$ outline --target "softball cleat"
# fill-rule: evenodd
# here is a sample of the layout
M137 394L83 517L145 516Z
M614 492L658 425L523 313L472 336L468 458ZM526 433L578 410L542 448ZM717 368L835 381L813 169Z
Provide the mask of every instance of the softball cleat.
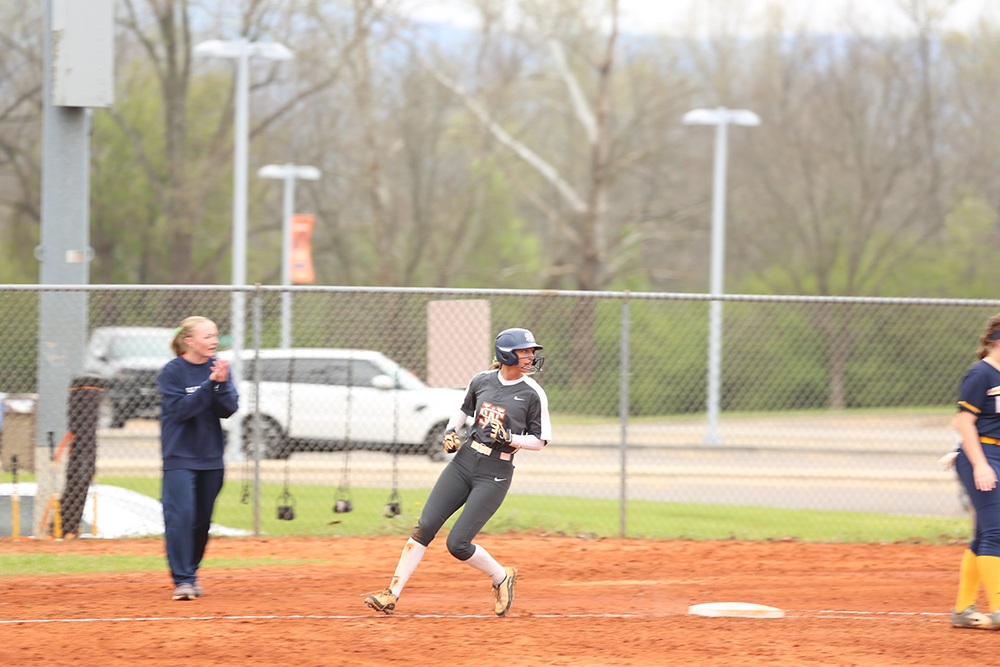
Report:
M365 603L368 607L385 614L390 615L394 612L397 599L397 596L393 594L389 588L380 591L371 593L366 596Z
M989 615L978 612L976 605L971 605L962 611L952 608L950 615L950 621L954 627L962 628L985 629L989 630L995 628L994 619ZM995 612L994 616L998 616ZM996 620L1000 620L999 616Z
M495 599L495 613L499 616L504 616L509 610L512 604L514 597L514 587L517 577L517 569L513 567L504 567L506 576L503 582L493 585L493 591Z

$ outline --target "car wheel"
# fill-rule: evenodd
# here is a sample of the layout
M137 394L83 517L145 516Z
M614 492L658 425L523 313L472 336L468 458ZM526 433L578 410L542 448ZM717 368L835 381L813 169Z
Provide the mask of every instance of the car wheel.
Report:
M277 459L281 460L289 458L292 452L292 447L278 423L270 417L262 415L260 419L260 442L262 446L261 457L265 459ZM253 415L245 419L243 423L243 451L248 458L252 458L254 454L253 445L254 430L253 425Z
M424 441L424 451L432 461L444 461L447 455L443 448L443 438L447 422L439 422L432 427L427 434Z

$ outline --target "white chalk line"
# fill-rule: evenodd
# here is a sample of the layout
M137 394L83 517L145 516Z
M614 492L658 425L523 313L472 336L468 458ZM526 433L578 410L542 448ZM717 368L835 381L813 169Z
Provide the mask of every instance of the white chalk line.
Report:
M293 615L254 615L147 617L77 618L0 620L0 625L59 623L114 623L174 621L232 621L255 620L363 620L379 619L383 617L370 614L354 615ZM927 612L884 612L837 610L786 610L785 618L813 618L863 620L869 619L908 620L934 620L938 617L946 617L949 613ZM511 618L552 619L618 618L625 619L663 618L689 615L685 613L648 613L634 614L595 613L591 614L548 614L512 615ZM458 619L493 618L493 615L409 614L394 614L395 618L428 619ZM757 620L775 620L771 619L752 619Z
M380 619L384 616L371 614L359 615L249 615L227 616L177 617L149 617L42 619L0 620L0 624L37 623L120 622L178 621L232 620L296 620L305 619L328 620L353 620ZM523 618L644 618L676 616L678 614L532 614ZM430 619L449 619L494 618L493 614L464 615L442 614L394 614L393 618Z

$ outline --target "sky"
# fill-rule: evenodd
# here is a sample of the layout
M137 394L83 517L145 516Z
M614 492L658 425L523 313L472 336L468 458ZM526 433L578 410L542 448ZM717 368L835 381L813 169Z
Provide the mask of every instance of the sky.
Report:
M906 32L909 24L899 6L916 4L936 8L950 5L944 23L945 29L966 30L983 17L1000 20L1000 0L619 0L621 11L621 28L628 33L692 34L692 20L703 30L708 24L708 6L730 7L729 16L739 34L750 35L761 30L768 11L779 7L789 28L804 26L816 32L839 32L845 28L844 17L852 12L858 25L867 32L879 34ZM411 0L410 15L425 21L451 23L467 27L476 27L475 15L467 9L467 0Z

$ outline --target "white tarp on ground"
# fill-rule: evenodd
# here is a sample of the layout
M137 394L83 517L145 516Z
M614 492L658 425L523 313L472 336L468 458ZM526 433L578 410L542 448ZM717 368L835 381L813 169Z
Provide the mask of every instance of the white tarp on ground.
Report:
M94 522L95 496L97 511L96 519L97 537L111 539L129 537L160 535L164 534L164 526L161 502L150 497L121 487L97 484L90 486L83 513L83 522L89 525ZM19 482L16 488L23 504L29 502L33 503L37 488L36 484ZM217 536L248 536L251 532L223 526L213 523L210 530L211 534ZM12 483L0 483L0 496L11 496L14 490ZM92 537L85 529L81 537Z

